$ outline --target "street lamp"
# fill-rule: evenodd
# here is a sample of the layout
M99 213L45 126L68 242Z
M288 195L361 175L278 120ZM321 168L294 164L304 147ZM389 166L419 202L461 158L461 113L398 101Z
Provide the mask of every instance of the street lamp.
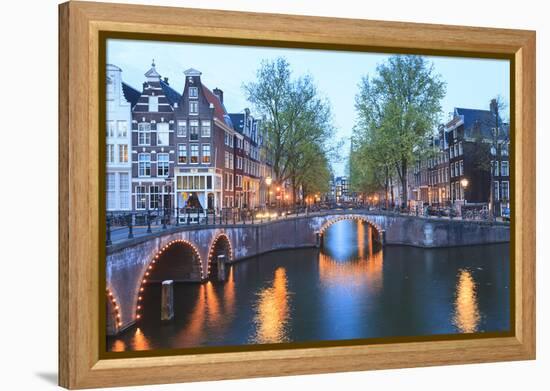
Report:
M271 192L270 187L272 183L272 178L273 177L269 176L265 178L265 181L268 187L268 193L267 201L268 207L270 204L270 196Z
M460 183L463 189L464 197L464 204L466 204L465 191L466 188L468 187L469 183L468 179L464 178L460 181Z

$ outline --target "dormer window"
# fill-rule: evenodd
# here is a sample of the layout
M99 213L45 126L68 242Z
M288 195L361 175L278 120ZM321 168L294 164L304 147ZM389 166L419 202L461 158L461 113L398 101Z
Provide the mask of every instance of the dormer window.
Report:
M198 88L196 87L189 87L189 97L192 98L198 98Z

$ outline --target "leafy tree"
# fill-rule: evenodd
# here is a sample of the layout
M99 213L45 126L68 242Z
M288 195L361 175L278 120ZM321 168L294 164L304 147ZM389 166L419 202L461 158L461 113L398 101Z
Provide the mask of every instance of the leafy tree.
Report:
M354 131L359 141L366 145L365 156L374 169L383 172L387 183L395 172L401 185L401 199L404 207L407 203L407 176L410 165L427 149L429 139L438 122L441 109L441 99L445 96L446 87L440 76L435 74L433 66L425 57L414 55L394 55L377 67L377 73L374 78L364 77L361 81L356 99L356 109L358 116L358 121Z
M328 156L335 146L329 142L330 138L334 131L332 124L332 117L329 103L320 96L312 78L307 75L296 78L292 77L290 65L284 58L278 58L274 60L263 60L257 72L256 81L243 85L247 98L264 117L264 124L267 135L267 142L273 161L273 170L276 182L281 183L289 179L293 187L293 201L295 201L297 189L305 183L306 178L312 178L311 172L316 172L320 170L325 174L328 169ZM324 166L320 168L315 166L319 164Z

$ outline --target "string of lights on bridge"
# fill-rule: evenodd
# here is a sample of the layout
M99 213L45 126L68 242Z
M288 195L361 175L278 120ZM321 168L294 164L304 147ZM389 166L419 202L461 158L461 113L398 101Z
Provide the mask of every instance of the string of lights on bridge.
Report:
M362 216L352 215L344 215L331 220L330 220L326 223L322 227L319 232L320 235L323 235L326 230L331 226L336 223L340 221L347 220L358 220L363 221L370 225L376 229L379 236L383 231L383 230L380 225L377 224Z
M115 314L116 322L116 327L119 328L122 326L120 311L120 308L113 293L112 292L109 288L106 288L106 293L113 306Z

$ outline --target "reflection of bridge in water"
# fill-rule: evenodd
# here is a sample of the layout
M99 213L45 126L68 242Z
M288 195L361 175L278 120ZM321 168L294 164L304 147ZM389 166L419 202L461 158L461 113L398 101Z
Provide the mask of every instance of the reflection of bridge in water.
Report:
M107 333L113 335L136 323L141 317L143 295L149 284L167 279L179 282L205 282L217 274L217 256L224 255L228 263L276 250L306 247L322 247L325 230L336 222L343 220L356 220L363 221L368 230L371 244L403 244L424 247L439 247L504 242L509 241L509 229L508 225L422 218L355 210L351 211L328 211L314 214L294 216L258 224L241 224L182 226L173 228L142 237L107 246L106 272L107 302Z

